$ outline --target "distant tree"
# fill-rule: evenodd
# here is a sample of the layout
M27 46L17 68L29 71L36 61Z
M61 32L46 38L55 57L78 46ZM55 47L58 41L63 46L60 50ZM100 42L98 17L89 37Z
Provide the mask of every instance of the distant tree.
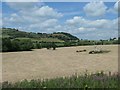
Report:
M116 40L115 36L114 38L110 38L109 40L112 41Z
M104 40L101 39L100 42L101 40L101 45L105 44L104 43Z
M40 49L41 48L41 44L40 43L36 43L36 47L34 48Z
M113 40L116 40L118 38L114 37Z
M118 44L120 44L120 37L118 37Z
M31 40L30 39L26 39L24 40L20 40L20 46L21 50L31 50L33 48L33 44Z
M56 50L56 46L54 42L52 44L53 50Z
M52 47L51 44L52 43L46 43L46 48L49 49Z

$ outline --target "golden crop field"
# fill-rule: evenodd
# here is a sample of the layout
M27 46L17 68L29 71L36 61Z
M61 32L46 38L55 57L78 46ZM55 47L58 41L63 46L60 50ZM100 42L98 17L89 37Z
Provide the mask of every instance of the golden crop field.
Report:
M84 46L70 47L66 47L58 48L55 50L39 49L35 49L32 51L13 52L2 53L2 73L3 81L13 81L11 82L19 81L25 79L29 79L27 80L34 79L52 78L64 76L69 76L75 73L80 74L85 73L86 69L89 72L95 72L103 70L103 71L107 72L111 71L112 72L117 72L118 70L118 46L116 45L100 45L96 47L105 50L110 50L110 52L109 53L97 54L89 54L89 51L93 50L95 47L96 46ZM88 51L84 52L75 52L78 50L82 50L85 49Z

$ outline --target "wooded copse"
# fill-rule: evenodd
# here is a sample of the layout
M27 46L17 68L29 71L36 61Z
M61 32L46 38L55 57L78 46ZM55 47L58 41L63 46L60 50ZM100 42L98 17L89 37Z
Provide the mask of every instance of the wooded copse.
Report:
M6 38L2 38L2 50L3 52L12 51L27 51L32 49L33 48L33 44L31 40L29 39L22 40L16 39L10 40L12 39Z

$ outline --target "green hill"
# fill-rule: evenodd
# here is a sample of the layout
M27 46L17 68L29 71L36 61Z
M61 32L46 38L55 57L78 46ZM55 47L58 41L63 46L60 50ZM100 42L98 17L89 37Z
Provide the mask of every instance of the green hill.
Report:
M48 42L58 42L73 41L77 41L80 40L76 37L68 33L62 32L57 32L49 34L45 33L38 33L30 32L20 31L17 29L6 28L2 28L2 34L3 38L8 37L12 39L18 38L21 39L29 38L33 40L33 41Z
M1 29L0 30L2 35L0 36L2 39L2 49L0 49L0 51L6 52L9 51L22 51L34 49L46 48L48 49L53 48L55 50L56 47L60 47L71 46L76 45L76 44L79 40L78 38L68 33L62 32L57 32L49 34L45 33L39 33L29 32L21 31L17 29L7 28L3 28Z

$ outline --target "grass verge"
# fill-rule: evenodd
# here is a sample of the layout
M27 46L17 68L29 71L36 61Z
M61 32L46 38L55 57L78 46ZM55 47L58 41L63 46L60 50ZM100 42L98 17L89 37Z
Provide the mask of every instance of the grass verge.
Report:
M69 77L63 77L51 79L39 80L40 79L36 80L29 80L31 81L25 80L14 83L11 83L7 81L2 83L2 87L5 88L120 88L120 84L119 86L120 80L120 74L118 73L111 74L109 71L109 75L104 73L105 72L98 72L100 73L91 74L87 74L87 73L83 75L78 75L76 74Z

